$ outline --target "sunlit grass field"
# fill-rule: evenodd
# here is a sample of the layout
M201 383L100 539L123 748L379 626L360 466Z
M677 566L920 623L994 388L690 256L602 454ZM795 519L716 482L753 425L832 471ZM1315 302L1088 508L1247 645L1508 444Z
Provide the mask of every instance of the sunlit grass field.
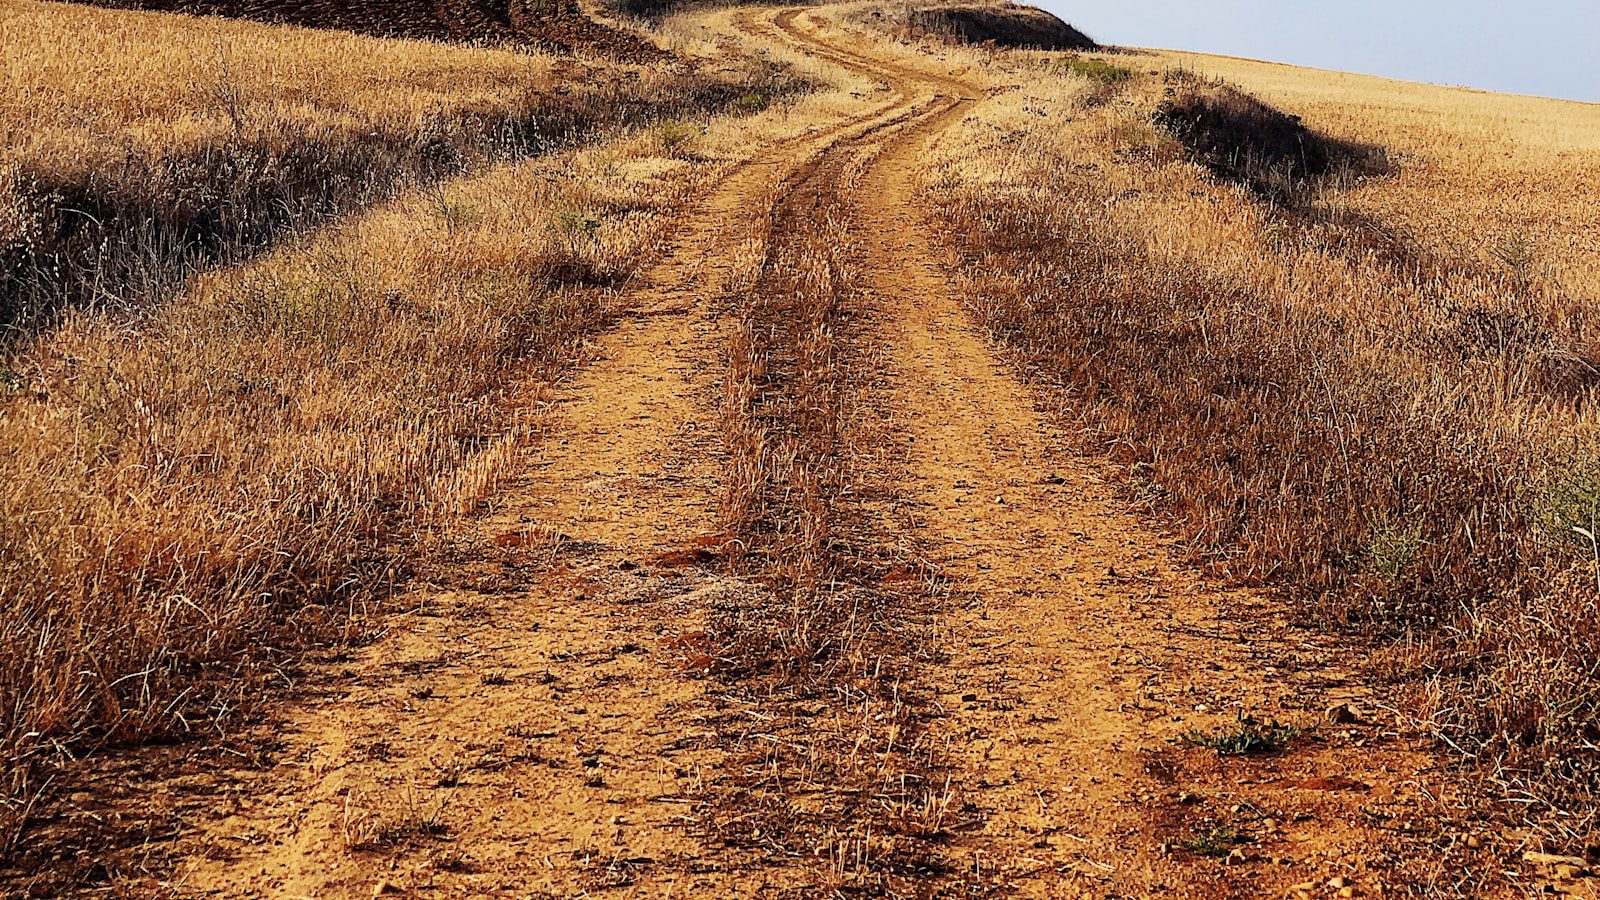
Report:
M1500 95L1191 54L1134 51L1096 57L1095 69L1057 54L1019 54L1008 63L1022 87L971 116L930 160L924 185L953 244L964 252L972 308L1033 378L1059 386L1098 444L1126 467L1130 490L1176 524L1198 558L1240 582L1277 587L1299 598L1307 613L1386 638L1376 671L1399 678L1407 714L1495 783L1484 795L1509 800L1569 845L1587 832L1596 770L1589 725L1600 706L1600 631L1593 625L1600 498L1600 335L1593 313L1600 275L1600 106ZM1378 153L1380 169L1303 177L1288 159L1282 177L1294 190L1271 195L1222 175L1228 160L1200 163L1164 123L1185 100L1233 91L1303 119L1312 140Z

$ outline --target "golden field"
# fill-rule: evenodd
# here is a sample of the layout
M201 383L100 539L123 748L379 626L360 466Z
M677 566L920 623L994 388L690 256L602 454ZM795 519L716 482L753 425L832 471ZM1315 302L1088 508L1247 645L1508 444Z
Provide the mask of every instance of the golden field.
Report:
M0 165L0 843L0 892L407 893L765 890L1113 895L1358 892L1474 895L1518 881L1519 859L1565 887L1584 879L1600 816L1600 629L1592 617L1600 569L1600 107L1169 51L1042 51L960 43L967 27L1083 38L1038 10L845 6L699 8L619 25L563 4L564 25L629 44L628 61L479 37L475 46L27 0L1 2ZM516 4L507 15L534 38L545 7ZM379 32L394 8L351 12Z
M741 83L738 71L704 74L685 64L645 67L608 60L376 38L231 20L87 8L71 4L17 0L0 7L0 39L16 49L0 61L0 264L7 322L49 316L62 305L122 305L169 289L188 271L255 253L284 233L386 198L412 179L433 180L487 161L542 152L602 127L651 121L741 101L759 106L769 85Z

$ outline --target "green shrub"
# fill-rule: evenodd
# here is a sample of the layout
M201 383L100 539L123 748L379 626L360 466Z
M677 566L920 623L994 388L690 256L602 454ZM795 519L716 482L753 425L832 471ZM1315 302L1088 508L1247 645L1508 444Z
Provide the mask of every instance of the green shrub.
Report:
M1415 559L1424 542L1421 523L1404 524L1388 523L1373 528L1370 533L1366 550L1370 571L1386 582L1396 582Z
M1304 729L1275 722L1262 724L1251 718L1240 716L1233 727L1216 733L1207 734L1196 730L1185 734L1184 739L1192 744L1212 749L1222 756L1241 756L1277 752L1286 748L1290 742L1304 734Z
M668 156L679 157L690 156L694 147L705 130L697 124L680 119L673 118L664 120L657 124L655 132L662 149Z
M1072 74L1105 85L1116 85L1130 80L1134 74L1130 69L1093 58L1071 57L1066 60L1065 69Z
M1237 846L1248 842L1248 836L1231 826L1221 826L1197 828L1191 836L1178 842L1177 846L1198 855L1215 858L1228 857Z

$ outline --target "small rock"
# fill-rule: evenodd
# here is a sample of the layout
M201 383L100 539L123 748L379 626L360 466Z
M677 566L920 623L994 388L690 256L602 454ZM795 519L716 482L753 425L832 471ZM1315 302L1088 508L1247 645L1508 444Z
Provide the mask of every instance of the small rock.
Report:
M1236 848L1230 852L1224 861L1224 865L1241 865L1247 862L1248 858L1243 849Z
M1531 865L1550 866L1568 865L1587 869L1587 860L1578 857L1566 856L1535 851L1526 851L1523 855L1523 860Z
M1333 792L1348 791L1365 791L1370 789L1370 785L1342 775L1335 775L1310 778L1296 785L1298 789Z
M1316 883L1313 881L1305 881L1291 886L1288 890L1299 892L1313 892L1316 888Z
M1261 824L1262 828L1269 831L1276 830L1279 824L1277 820L1270 817L1262 820Z
M1481 841L1476 835L1469 835L1465 841L1465 845L1469 848L1476 849L1481 846Z
M394 895L403 893L402 888L387 880L379 880L373 888L373 896L378 897L388 895Z
M1573 880L1584 877L1587 873L1586 867L1569 864L1560 864L1553 869L1558 878L1566 880Z
M1347 886L1337 891L1335 896L1341 898L1353 898L1357 896L1357 891L1355 887L1351 886Z
M1348 703L1339 703L1328 708L1325 715L1329 722L1335 724L1356 724L1360 722L1356 708Z
M1349 879L1339 876L1329 880L1326 885L1329 889L1338 890L1351 886Z

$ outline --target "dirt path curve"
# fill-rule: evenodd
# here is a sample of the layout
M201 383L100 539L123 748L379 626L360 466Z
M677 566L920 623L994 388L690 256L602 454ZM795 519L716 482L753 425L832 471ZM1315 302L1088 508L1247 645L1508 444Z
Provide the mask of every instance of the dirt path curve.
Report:
M858 807L903 802L906 779L949 785L894 813L922 848L913 867L892 856L860 884L891 893L965 896L1002 890L1036 896L1265 895L1340 875L1374 895L1394 863L1382 849L1407 834L1420 758L1368 722L1322 723L1326 706L1358 694L1323 638L1289 630L1261 598L1215 592L1172 563L1172 549L1129 511L1074 448L1047 396L1026 390L964 314L961 292L915 203L918 158L948 126L986 102L978 86L840 28L816 10L742 11L729 18L750 40L774 40L887 86L854 116L754 152L685 220L672 249L629 296L623 321L600 339L594 359L571 380L496 510L418 586L383 638L357 656L313 675L308 700L286 713L277 768L235 778L222 820L195 823L192 863L176 876L175 893L200 896L569 896L606 891L645 896L813 895L873 866L874 833L816 834L814 847L765 833L736 804L786 802L796 821L837 815L842 832L858 826ZM744 289L762 247L799 239L839 233L853 281L840 322L866 399L866 430L886 437L863 470L879 481L840 500L873 520L872 539L930 571L926 608L946 610L941 644L913 654L916 684L892 685L896 720L880 753L882 714L839 681L837 707L717 683L707 648L713 618L773 596L760 578L730 575L717 560L730 465L720 426L728 331L723 296ZM934 771L901 771L901 789L839 799L823 785L788 778L782 747L815 774L827 743L806 736L861 710L857 755L891 757L909 734ZM1215 732L1245 712L1322 727L1288 754L1239 762L1184 743L1185 731ZM839 597L858 603L889 580L880 572Z
M927 672L947 713L929 731L942 750L958 796L981 813L981 827L960 830L949 846L952 866L965 880L1036 896L1265 895L1350 891L1383 894L1435 873L1409 865L1422 855L1426 793L1441 782L1431 757L1384 728L1337 639L1292 628L1272 601L1249 593L1219 591L1174 563L1176 549L1115 494L1095 464L1075 452L1057 399L1024 388L963 311L962 296L914 200L920 155L945 125L978 102L969 98L930 118L910 138L889 142L860 176L847 230L861 242L862 338L888 367L880 392L887 421L877 426L907 451L896 492L907 507L909 531L900 538L951 579L964 608L952 616L946 661ZM882 71L883 63L817 13L790 11L774 20L798 44L839 63ZM1231 759L1193 739L1270 732L1275 719L1305 731L1281 754ZM975 96L979 89L939 71L910 74L903 65L896 74L920 78L923 91Z

